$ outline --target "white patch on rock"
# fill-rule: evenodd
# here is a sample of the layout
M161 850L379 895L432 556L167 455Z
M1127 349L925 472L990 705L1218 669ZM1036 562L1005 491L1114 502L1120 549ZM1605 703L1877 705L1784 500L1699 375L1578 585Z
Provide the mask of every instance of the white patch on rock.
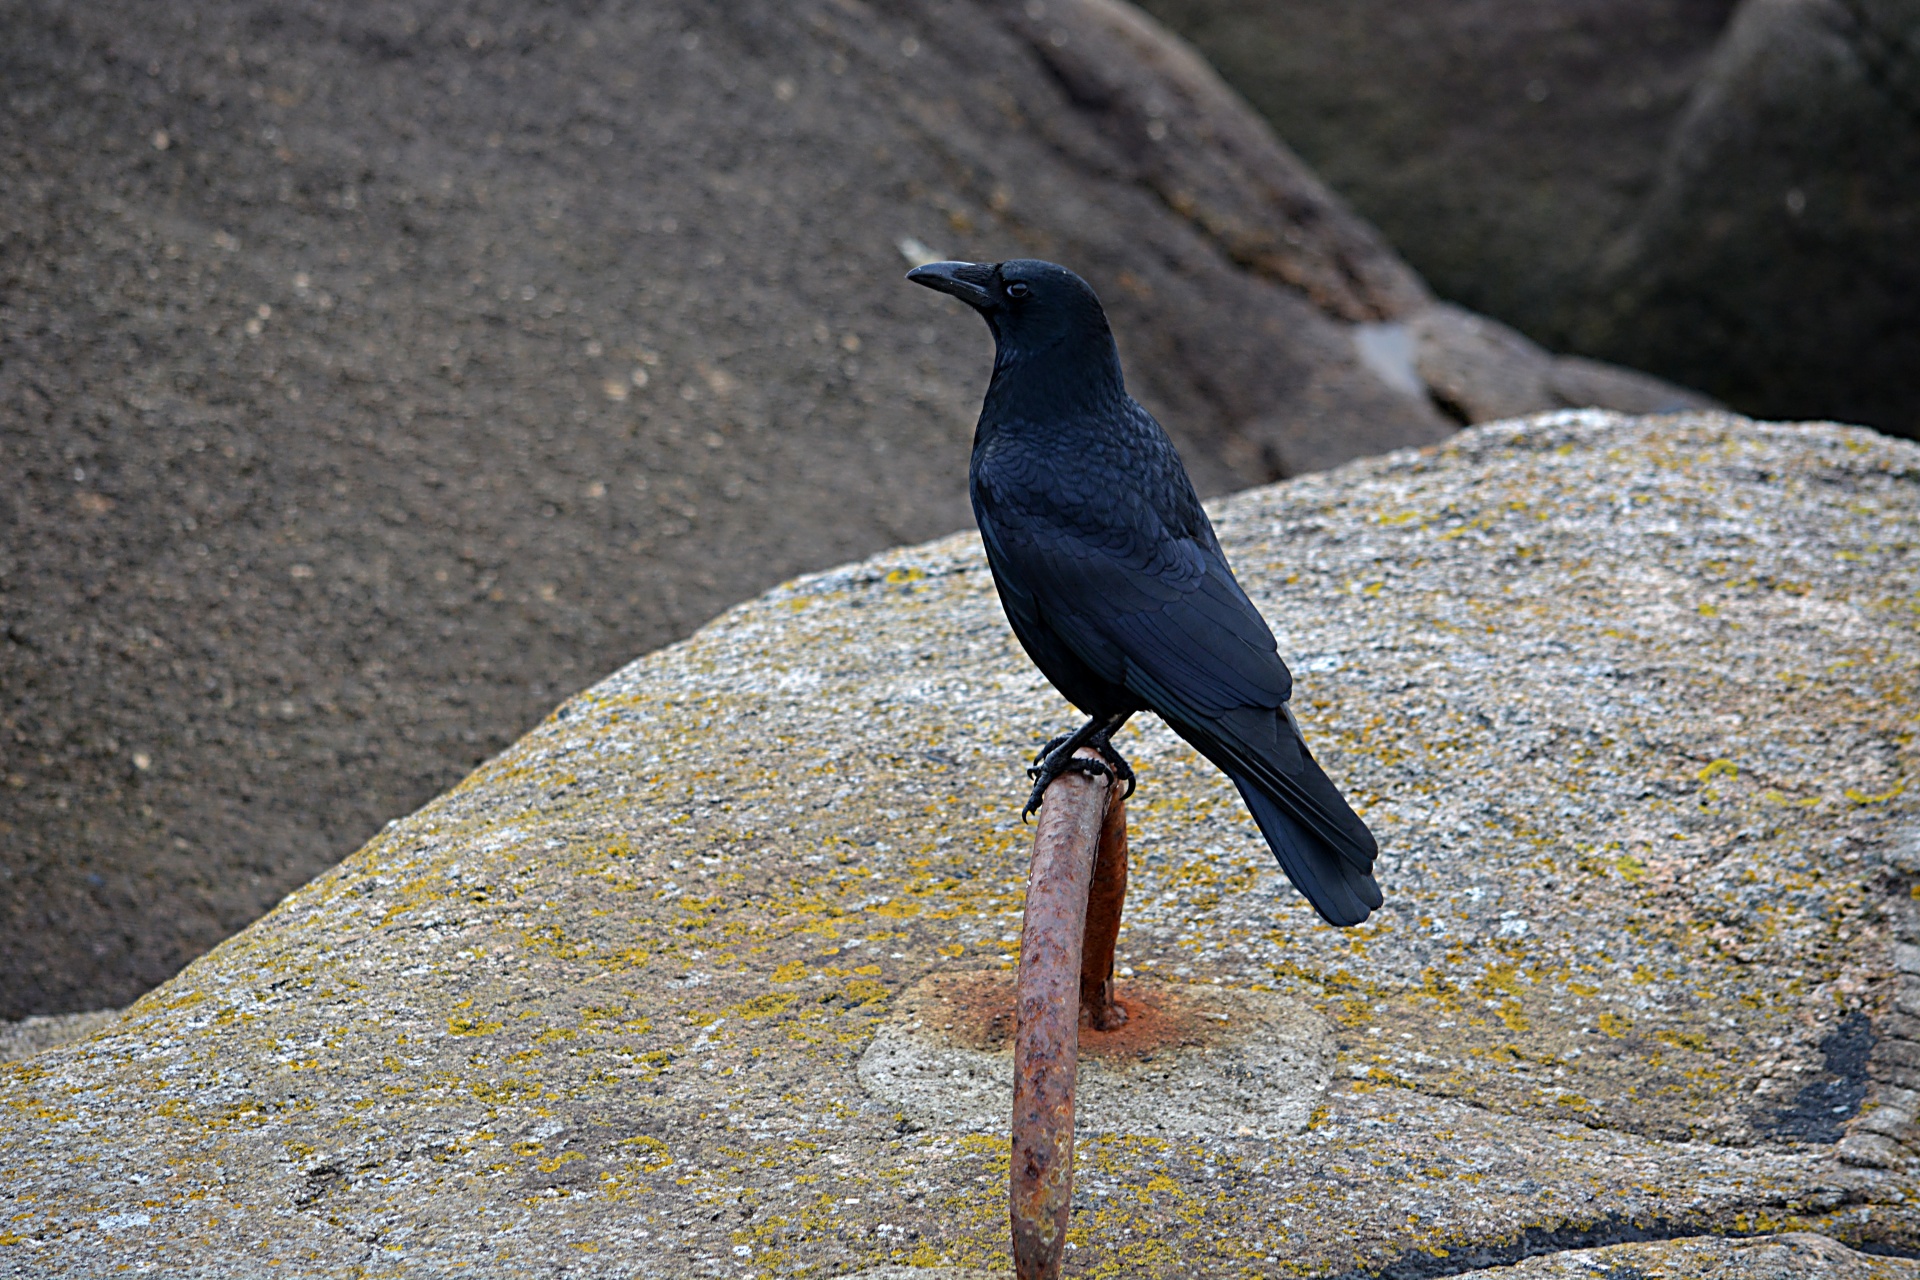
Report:
M1301 1003L1269 993L1196 986L1179 988L1182 999L1205 1007L1201 1015L1221 1026L1216 1044L1167 1046L1143 1057L1079 1057L1075 1129L1081 1133L1274 1138L1302 1131L1325 1092L1337 1053L1325 1018ZM955 1045L939 1033L898 1014L883 1025L858 1062L858 1080L870 1096L900 1108L916 1123L948 1130L1006 1133L1012 1110L1013 1064L1011 1048L993 1051Z
M1412 331L1403 322L1356 324L1351 331L1356 353L1361 363L1389 386L1406 395L1424 398L1427 390L1416 366L1416 345Z

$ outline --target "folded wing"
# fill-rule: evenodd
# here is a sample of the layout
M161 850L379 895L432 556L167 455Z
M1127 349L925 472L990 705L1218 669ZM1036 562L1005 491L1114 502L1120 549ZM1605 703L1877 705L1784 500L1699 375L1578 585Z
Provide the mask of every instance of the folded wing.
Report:
M1036 627L1107 681L1125 686L1234 781L1288 877L1332 924L1355 924L1382 901L1371 872L1378 848L1370 831L1315 761L1286 710L1292 680L1263 619L1238 585L1201 514L1195 527L1171 527L1163 514L1121 495L1102 508L1079 507L1065 515L1036 492L1030 502L1017 485L1000 484L978 492L982 532L1016 626Z

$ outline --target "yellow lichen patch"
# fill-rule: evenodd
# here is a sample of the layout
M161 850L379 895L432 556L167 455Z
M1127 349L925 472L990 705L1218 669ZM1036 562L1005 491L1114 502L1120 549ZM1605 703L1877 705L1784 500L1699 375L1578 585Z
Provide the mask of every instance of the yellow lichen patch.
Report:
M1845 789L1843 793L1847 799L1857 805L1877 805L1886 803L1902 795L1906 789L1906 780L1902 779L1889 790L1876 794L1870 794L1851 787Z
M453 1015L448 1018L448 1033L457 1036L485 1036L501 1030L504 1025L503 1021L476 1016Z
M769 1017L783 1012L792 1006L798 997L790 994L769 993L727 1007L722 1012L723 1016L743 1018L747 1019Z

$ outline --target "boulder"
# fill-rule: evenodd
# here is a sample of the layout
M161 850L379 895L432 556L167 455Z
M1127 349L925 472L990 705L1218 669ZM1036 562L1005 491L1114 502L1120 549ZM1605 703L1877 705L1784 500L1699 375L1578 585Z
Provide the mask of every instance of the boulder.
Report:
M1414 375L1431 398L1463 423L1483 422L1559 408L1606 407L1646 414L1715 407L1709 398L1647 374L1576 356L1555 356L1505 324L1446 303L1436 303L1412 315L1406 325Z
M1189 49L1118 0L649 4L606 13L506 5L0 2L8 107L0 440L9 485L0 550L0 736L0 1017L124 1003L509 741L561 695L790 574L966 526L965 455L990 348L978 325L898 277L926 254L1056 257L1086 272L1107 299L1137 392L1168 424L1203 490L1218 492L1445 435L1454 425L1410 369L1369 359L1356 337L1428 306L1426 287Z
M1757 415L1836 418L1920 436L1920 362L1912 357L1920 320L1920 51L1920 6L1909 0L1590 0L1544 5L1508 0L1411 6L1378 0L1145 0L1147 8L1194 42L1331 184L1374 222L1444 298L1508 322L1538 341L1677 379Z
M1624 233L1606 249L1570 339L1581 349L1686 381L1755 413L1863 422L1920 438L1920 92L1920 0L1745 0L1707 66L1663 153L1658 181Z
M1920 447L1855 429L1569 412L1500 425L1235 497L1214 507L1223 543L1294 665L1304 731L1381 837L1385 908L1360 929L1330 930L1286 886L1227 783L1151 717L1123 737L1135 767L1131 894L1118 946L1123 998L1224 1019L1220 1042L1167 1049L1146 1068L1115 1062L1080 1134L1071 1267L1093 1275L1454 1274L1528 1260L1518 1275L1915 1275L1914 1264L1864 1255L1920 1247L1912 1127L1920 1048L1920 801L1912 784ZM1026 756L1073 715L1028 666L1003 622L976 538L962 535L792 581L570 699L525 738L85 1039L0 1067L0 1269L105 1274L124 1264L192 1275L526 1273L1004 1275L1006 1143L915 1065L944 1035L990 1074L996 1041L958 1025L1011 968L1031 831L1018 821ZM1254 1053L1285 1063L1259 1125L1224 1125L1208 1099L1262 1089ZM1186 1084L1202 1105L1125 1106L1126 1074Z
M1920 1265L1908 1259L1880 1257L1850 1249L1826 1237L1801 1231L1744 1239L1696 1237L1550 1252L1535 1256L1515 1265L1457 1273L1465 1280L1590 1280L1594 1277L1623 1280L1639 1277L1672 1277L1676 1280L1893 1280L1920 1275Z
M1456 0L1442 4L1406 4L1388 0L1144 0L1144 6L1194 44L1328 183L1376 226L1444 299L1512 324L1539 342L1564 349L1571 339L1599 254L1630 223L1658 181L1663 151L1735 7L1736 0Z
M122 1011L109 1009L58 1015L38 1015L16 1020L0 1021L0 1062L27 1057L44 1049L83 1038L117 1020Z

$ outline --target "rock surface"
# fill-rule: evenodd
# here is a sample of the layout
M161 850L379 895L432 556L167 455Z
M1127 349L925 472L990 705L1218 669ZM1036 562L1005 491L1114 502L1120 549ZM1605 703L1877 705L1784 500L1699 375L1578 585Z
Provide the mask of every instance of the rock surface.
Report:
M1451 1274L1553 1252L1518 1275L1722 1275L1739 1260L1826 1249L1834 1276L1914 1273L1795 1236L1749 1242L1666 1240L1807 1231L1858 1249L1920 1248L1911 1091L1920 1061L1920 820L1912 723L1920 673L1920 447L1848 428L1570 413L1470 430L1427 452L1404 452L1237 497L1216 508L1222 541L1293 661L1306 733L1382 837L1386 909L1360 930L1329 930L1287 889L1227 785L1154 721L1133 732L1132 885L1118 955L1137 981L1224 989L1303 1006L1328 1029L1332 1068L1303 1131L1170 1138L1121 1128L1082 1131L1071 1268L1086 1275ZM194 964L91 1039L0 1067L0 1269L100 1273L124 1263L203 1275L540 1272L830 1276L877 1266L1004 1268L1005 1139L921 1124L860 1086L859 1062L914 987L1010 964L1030 832L1017 819L1024 755L1071 716L1017 653L970 535L790 582L580 694L504 754Z
M1666 1280L1903 1280L1920 1275L1920 1264L1908 1259L1874 1256L1851 1250L1827 1238L1804 1232L1749 1239L1699 1237L1553 1252L1510 1265L1464 1270L1402 1270L1401 1275L1451 1275L1466 1280ZM893 1266L866 1269L846 1280L1010 1280L1011 1271Z
M1565 343L1595 267L1595 255L1629 224L1659 179L1662 153L1736 6L1736 0L1568 0L1545 6L1522 0L1452 0L1446 4L1409 5L1387 0L1145 0L1145 7L1191 41L1321 175L1379 227L1442 297L1506 321L1545 341Z
M1920 149L1920 0L1745 0L1707 66L1663 154L1658 181L1620 239L1607 248L1588 303L1568 339L1594 354L1641 364L1768 416L1821 416L1861 422L1920 438Z
M1407 326L1416 378L1435 401L1464 423L1483 422L1561 408L1604 407L1645 414L1715 407L1707 397L1643 373L1575 356L1555 356L1508 326L1450 304L1436 303L1412 315Z
M1661 373L1755 413L1857 420L1910 436L1920 435L1920 362L1911 358L1920 306L1920 5L1908 0L1583 0L1545 5L1509 0L1410 5L1384 0L1146 0L1146 7L1194 42L1334 187L1374 221L1443 297L1509 322L1540 341Z
M1519 1264L1461 1272L1463 1280L1644 1280L1660 1277L1676 1280L1901 1280L1920 1275L1920 1264L1905 1258L1878 1257L1851 1250L1827 1238L1805 1233L1791 1233L1755 1239L1693 1238L1559 1252L1530 1259Z
M1130 1014L1125 1025L1109 1035L1081 1028L1075 1123L1084 1130L1124 1132L1157 1138L1287 1136L1304 1129L1323 1098L1335 1056L1331 1029L1318 1013L1299 1002L1267 992L1122 979L1118 997ZM857 1074L864 1092L926 1130L1006 1134L1013 1087L1014 974L991 971L971 974L936 973L902 993L860 1057Z
M74 1014L33 1016L18 1020L0 1021L0 1062L23 1058L51 1047L82 1039L117 1020L122 1012L118 1010L100 1010Z
M1084 270L1108 298L1138 392L1161 413L1210 493L1445 434L1453 427L1424 399L1387 388L1355 355L1348 328L1423 300L1419 279L1182 46L1114 4L1057 3L1042 23L1014 4L652 3L604 12L480 0L453 5L0 1L0 78L7 84L0 192L0 472L0 1018L126 1002L510 741L564 694L791 574L966 526L965 455L990 350L981 326L901 281L904 241L971 256L1053 255Z

